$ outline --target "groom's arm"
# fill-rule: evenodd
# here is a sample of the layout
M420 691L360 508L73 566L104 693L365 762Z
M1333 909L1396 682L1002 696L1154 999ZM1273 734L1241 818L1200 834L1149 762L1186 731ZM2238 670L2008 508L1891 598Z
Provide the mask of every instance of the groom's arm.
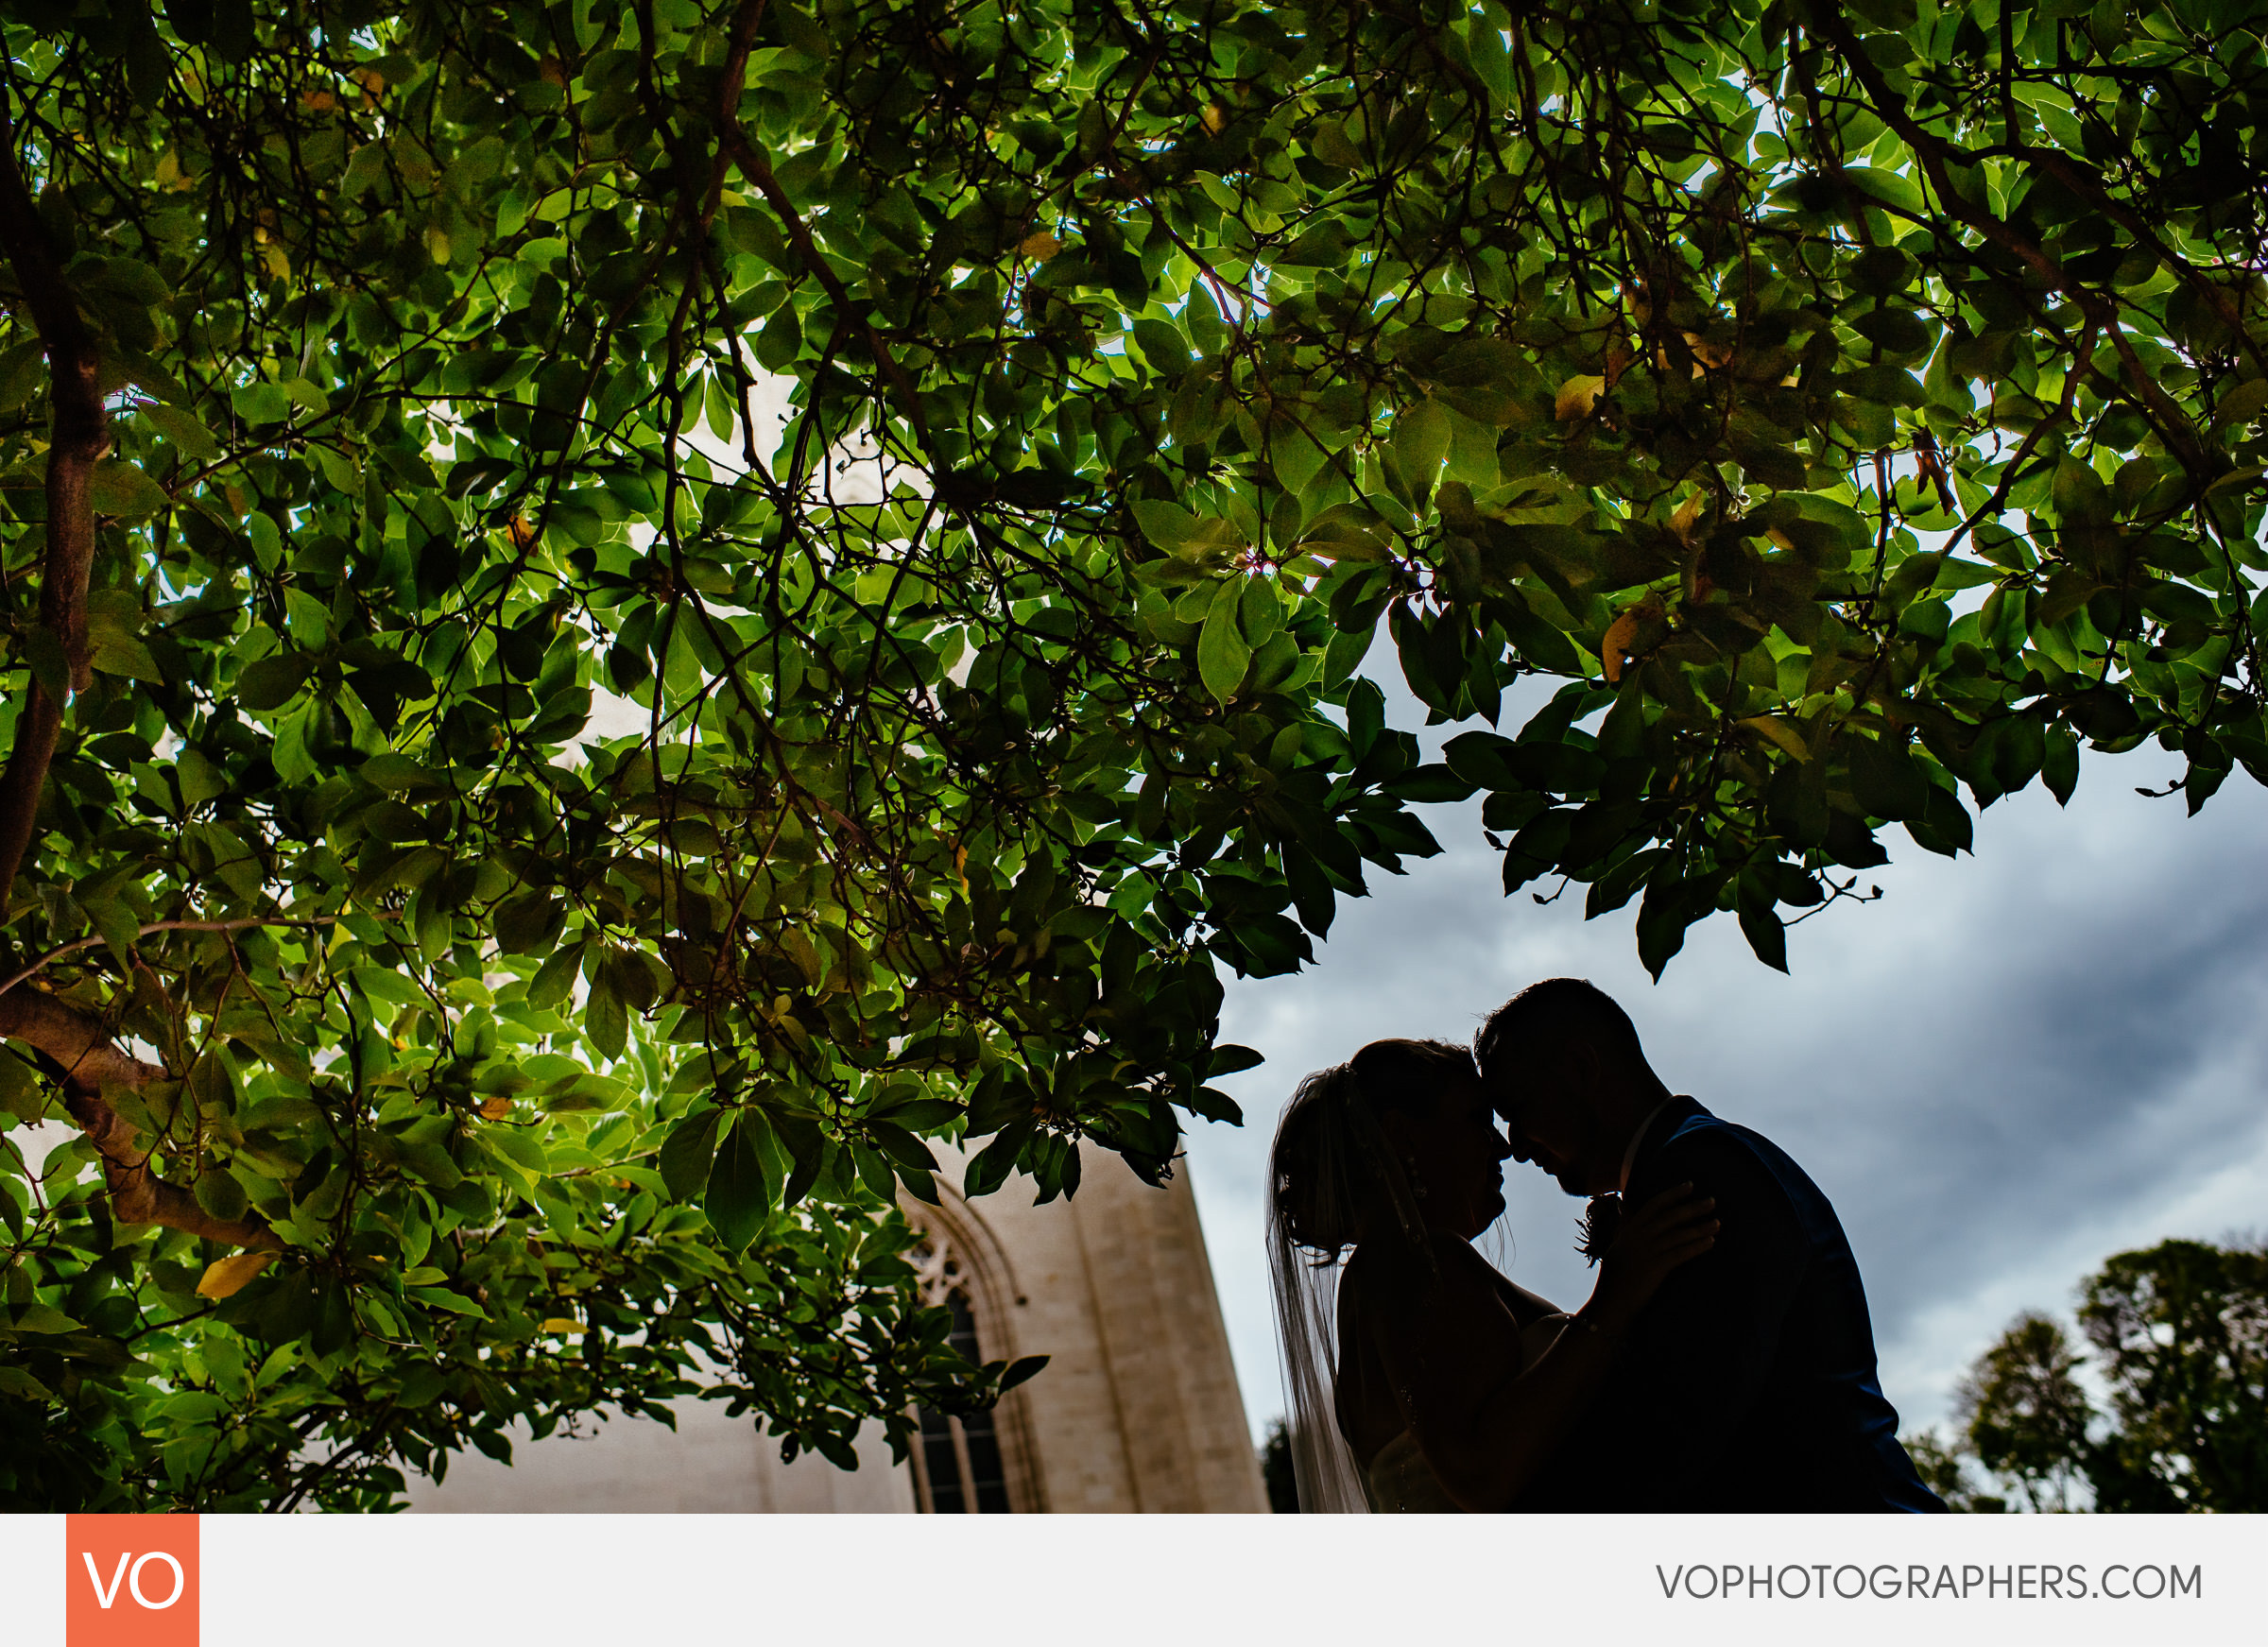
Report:
M1697 1193L1714 1197L1721 1228L1713 1249L1670 1275L1631 1332L1613 1392L1595 1413L1616 1473L1632 1498L1629 1508L1683 1508L1697 1491L1740 1463L1728 1455L1732 1437L1752 1413L1761 1395L1808 1261L1807 1242L1788 1197L1773 1175L1734 1139L1704 1132L1674 1142L1649 1162L1644 1183L1633 1186L1634 1204L1671 1185L1691 1180Z

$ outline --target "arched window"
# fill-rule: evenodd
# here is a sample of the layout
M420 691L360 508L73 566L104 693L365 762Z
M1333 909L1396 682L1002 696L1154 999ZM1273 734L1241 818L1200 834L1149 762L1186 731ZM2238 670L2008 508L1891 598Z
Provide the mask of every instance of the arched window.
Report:
M1013 1510L996 1415L992 1410L957 1417L924 1405L917 1409L919 1430L914 1452L914 1474L919 1508L924 1512L1005 1514ZM917 1246L907 1255L916 1267L925 1303L945 1305L953 1314L952 1347L967 1360L981 1365L986 1360L970 1297L970 1278L953 1245L937 1230L925 1228Z

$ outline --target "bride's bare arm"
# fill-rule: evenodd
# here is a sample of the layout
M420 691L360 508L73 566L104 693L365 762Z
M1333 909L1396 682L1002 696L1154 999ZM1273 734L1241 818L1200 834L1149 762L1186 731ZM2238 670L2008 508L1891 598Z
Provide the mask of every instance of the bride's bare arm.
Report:
M1438 1240L1430 1267L1417 1253L1401 1254L1375 1278L1363 1314L1401 1411L1433 1471L1452 1499L1467 1510L1496 1510L1511 1502L1589 1405L1618 1353L1622 1338L1666 1275L1707 1249L1714 1238L1713 1204L1679 1190L1658 1196L1630 1218L1606 1259L1591 1298L1534 1364L1522 1368L1516 1348L1508 1358L1492 1322L1505 1314L1495 1273L1462 1242Z

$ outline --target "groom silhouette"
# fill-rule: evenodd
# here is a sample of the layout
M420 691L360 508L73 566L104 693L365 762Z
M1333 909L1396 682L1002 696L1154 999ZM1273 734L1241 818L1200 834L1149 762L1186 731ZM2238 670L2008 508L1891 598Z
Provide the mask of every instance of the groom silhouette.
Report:
M1620 1197L1633 1207L1683 1181L1714 1199L1722 1229L1713 1250L1671 1274L1641 1317L1600 1396L1514 1508L1544 1510L1753 1511L1941 1511L1945 1506L1924 1486L1897 1437L1897 1415L1881 1389L1863 1280L1828 1198L1789 1157L1759 1134L1718 1119L1689 1097L1673 1095L1649 1067L1633 1024L1615 1001L1585 980L1559 977L1531 986L1493 1013L1475 1039L1484 1082L1520 1159L1535 1161L1572 1195ZM1588 1249L1596 1251L1621 1203L1593 1200Z

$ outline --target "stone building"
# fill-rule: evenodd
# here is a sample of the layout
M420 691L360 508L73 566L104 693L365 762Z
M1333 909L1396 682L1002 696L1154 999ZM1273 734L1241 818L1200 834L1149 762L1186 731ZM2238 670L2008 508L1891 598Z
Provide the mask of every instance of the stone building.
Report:
M749 1419L727 1420L720 1403L680 1402L676 1432L649 1420L614 1419L586 1437L516 1441L510 1468L475 1454L453 1459L445 1484L414 1481L409 1496L413 1511L939 1512L1263 1512L1266 1506L1186 1171L1162 1190L1142 1184L1110 1154L1089 1150L1076 1196L1036 1207L1026 1179L971 1203L951 1187L958 1163L938 1174L942 1206L907 1205L925 1240L915 1254L929 1298L953 1307L965 1353L980 1362L1045 1353L1050 1364L988 1413L966 1420L925 1412L914 1459L895 1467L877 1430L860 1449L861 1469L844 1472L810 1454L786 1467Z

